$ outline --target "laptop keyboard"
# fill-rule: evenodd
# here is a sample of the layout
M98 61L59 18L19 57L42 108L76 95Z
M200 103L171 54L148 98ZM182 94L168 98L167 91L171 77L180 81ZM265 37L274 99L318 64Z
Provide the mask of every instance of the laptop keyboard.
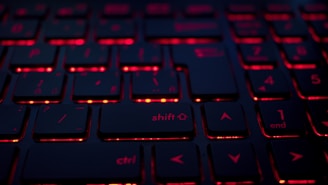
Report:
M198 1L160 2L132 1L95 2L79 1L28 1L12 2L4 0L0 4L0 184L8 185L37 184L76 184L80 185L103 184L141 185L152 184L174 185L293 184L328 184L328 179L328 24L328 3L323 1Z

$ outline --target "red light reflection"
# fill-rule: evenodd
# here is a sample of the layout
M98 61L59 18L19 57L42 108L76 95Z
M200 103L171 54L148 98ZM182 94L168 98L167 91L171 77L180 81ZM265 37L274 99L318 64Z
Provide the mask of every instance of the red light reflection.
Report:
M291 14L284 13L282 14L265 14L265 19L269 21L285 20L289 20L293 17L292 16Z
M91 100L77 100L76 102L80 104L103 104L112 103L116 103L120 101L118 100L106 100L108 99L100 100L93 100L89 99Z
M103 66L101 67L71 67L69 68L69 72L104 72L106 69L107 68Z
M227 15L228 19L228 20L233 21L242 21L255 19L255 15L251 14L229 14Z
M84 39L50 39L48 40L49 44L54 45L82 45L86 42L85 41Z
M315 100L327 100L328 98L328 96L305 96L302 94L300 89L295 79L293 79L292 82L295 88L297 94L301 99L314 101Z
M160 44L167 45L187 44L201 44L214 43L218 42L219 39L211 38L158 38L156 39L151 39L150 41Z
M302 18L307 21L311 21L322 20L326 20L328 17L326 14L302 14Z
M31 46L35 44L35 40L1 40L0 43L0 45L11 46L16 46L14 45L23 46Z
M84 138L54 138L50 139L39 139L40 142L81 142L87 140Z
M32 104L30 105L37 104L57 104L61 102L58 100L28 100L26 101L17 101L18 104Z
M157 66L123 66L122 69L124 72L130 72L145 71L158 71L159 69L159 67Z
M23 67L19 67L15 69L15 72L19 73L24 72L52 72L53 70L53 68L51 67L39 67L35 68L29 67L25 67L21 68Z
M0 139L0 143L15 143L19 142L19 139Z
M134 44L134 39L130 38L121 38L111 39L107 38L109 39L98 39L98 43L104 45L130 45Z
M216 182L216 185L244 185L255 184L255 182L251 181L242 181L240 182Z
M188 137L172 137L168 138L107 138L103 140L108 141L158 141L162 140L164 141L168 141L173 140L171 141L182 140L187 140L191 138Z
M328 137L328 134L323 134L319 132L315 126L311 117L309 113L307 111L306 114L310 123L310 124L312 128L312 129L317 136L324 137Z
M166 103L171 102L175 103L179 102L179 99L177 98L163 98L153 99L147 98L145 99L138 99L134 100L135 102L140 103Z

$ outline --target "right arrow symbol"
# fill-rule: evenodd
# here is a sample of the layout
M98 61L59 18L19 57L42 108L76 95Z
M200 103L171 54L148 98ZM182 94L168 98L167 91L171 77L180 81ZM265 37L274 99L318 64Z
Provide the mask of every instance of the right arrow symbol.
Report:
M184 156L181 154L170 158L170 161L180 164L184 164L184 162L181 158Z
M240 158L240 153L239 153L236 155L228 154L228 156L233 162L233 163L237 164Z
M289 152L290 156L291 154L293 158L292 161L292 162L296 161L304 157L302 156L304 155L297 153L293 152Z

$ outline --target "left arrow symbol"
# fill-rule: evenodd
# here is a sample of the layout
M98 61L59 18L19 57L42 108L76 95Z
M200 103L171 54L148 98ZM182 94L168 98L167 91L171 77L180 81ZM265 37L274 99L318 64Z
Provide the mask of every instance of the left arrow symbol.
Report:
M184 164L184 162L181 158L184 156L181 154L170 158L170 161L180 164Z

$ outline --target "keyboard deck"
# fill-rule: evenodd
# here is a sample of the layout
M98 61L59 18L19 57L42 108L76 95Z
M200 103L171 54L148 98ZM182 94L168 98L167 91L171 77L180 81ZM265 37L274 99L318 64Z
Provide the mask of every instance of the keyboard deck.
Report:
M328 1L213 1L209 0L168 2L162 1L68 1L12 1L1 0L0 8L0 184L9 185L38 184L100 184L144 185L153 184L177 185L292 184L328 184L328 19Z

